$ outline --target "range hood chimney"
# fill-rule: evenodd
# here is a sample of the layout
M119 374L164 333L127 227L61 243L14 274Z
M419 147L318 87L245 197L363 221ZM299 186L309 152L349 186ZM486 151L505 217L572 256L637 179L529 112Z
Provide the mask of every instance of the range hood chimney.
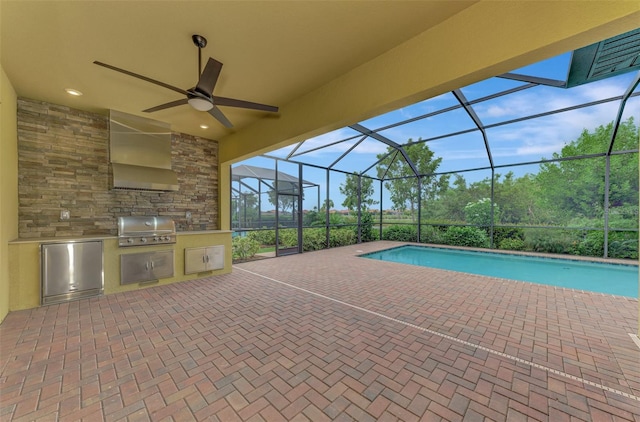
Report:
M179 187L176 173L171 170L171 136L170 125L149 119L111 110L110 115L110 158L113 174L113 189L119 189L153 191L177 191Z

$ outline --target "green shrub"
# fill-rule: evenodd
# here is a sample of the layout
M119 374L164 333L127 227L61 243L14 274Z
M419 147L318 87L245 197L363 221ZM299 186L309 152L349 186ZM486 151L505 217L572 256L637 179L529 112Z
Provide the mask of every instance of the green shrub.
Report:
M610 231L608 235L608 257L612 258L627 259L638 259L638 235L634 232L620 232ZM604 255L604 233L600 231L590 231L579 245L579 254L587 256L593 256L600 257Z
M526 246L524 240L517 238L504 238L498 245L498 249L517 251L522 251L526 249Z
M319 250L327 248L326 241L326 228L305 228L303 232L302 240L303 244L303 251L310 251ZM330 238L329 243L330 247L343 246L357 243L357 232L352 228L336 228L330 230ZM246 237L254 241L259 245L275 245L275 230L260 230L247 233ZM278 233L279 248L289 248L298 245L297 229L280 229ZM377 240L377 234L370 229L370 240Z
M612 258L629 259L633 259L637 260L639 256L638 251L638 232L609 232L608 256Z
M271 229L269 230L260 230L248 232L247 235L250 238L256 241L261 245L275 245L275 230Z
M569 254L580 255L579 246L582 239L579 231L574 231L558 229L527 229L525 232L525 240L526 250L537 252L561 254Z
M373 217L369 212L364 212L361 216L361 231L360 233L362 242L370 242L375 240L373 229ZM356 225L355 230L356 239L358 234L358 229Z
M326 232L325 228L309 228L303 230L303 251L313 251L327 248L326 239ZM336 247L349 245L357 243L357 236L353 229L349 228L336 228L329 231L329 247Z
M578 254L585 256L589 256L602 257L604 254L604 233L601 231L589 231L586 235L578 245Z
M343 229L331 229L329 239L329 247L336 247L350 245L357 243L357 237L352 229L345 228Z
M327 247L326 242L326 230L323 228L308 228L303 230L303 251L312 251L324 249Z
M613 241L609 243L608 256L612 258L627 259L632 259L637 260L639 256L638 251L638 242L631 240L624 241Z
M477 227L463 226L452 226L448 228L443 237L444 242L449 245L488 248L490 245L489 239L485 231Z
M493 236L493 244L503 249L503 248L499 246L504 240L509 239L519 240L524 241L525 236L523 229L516 227L494 227ZM509 249L508 247L504 249Z
M412 225L391 225L391 226L384 228L382 235L383 240L399 241L404 242L417 242L417 228Z
M372 230L372 240L370 241L376 241L380 240L380 232L377 226L375 230Z
M233 259L238 259L242 260L254 257L260 248L260 244L256 241L247 236L239 236L232 239L232 251Z
M421 227L420 240L421 243L425 243L440 244L445 243L444 238L444 234L447 229L442 226L428 226L424 225Z
M298 233L297 229L280 229L278 232L278 239L279 247L284 248L288 248L296 246L298 243Z

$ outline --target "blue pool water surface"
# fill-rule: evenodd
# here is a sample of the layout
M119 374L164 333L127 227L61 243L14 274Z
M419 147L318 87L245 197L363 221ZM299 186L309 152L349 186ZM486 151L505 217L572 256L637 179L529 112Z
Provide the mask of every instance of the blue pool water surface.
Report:
M638 298L638 265L611 264L564 259L536 257L498 253L457 250L418 246L404 246L361 255L367 258L422 266L523 281L630 297Z

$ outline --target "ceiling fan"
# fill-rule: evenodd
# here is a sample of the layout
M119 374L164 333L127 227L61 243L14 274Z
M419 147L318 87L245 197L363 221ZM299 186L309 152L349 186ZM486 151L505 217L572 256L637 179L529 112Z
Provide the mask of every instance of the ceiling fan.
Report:
M199 79L195 87L185 90L114 66L94 60L94 64L129 75L183 94L185 98L156 106L142 111L149 113L181 105L188 104L198 111L206 111L223 125L228 128L234 127L217 106L226 106L273 112L278 112L278 107L225 97L214 96L213 92L222 68L223 64L210 57L202 72L201 49L207 45L207 39L197 34L192 36L193 43L198 47L198 65Z

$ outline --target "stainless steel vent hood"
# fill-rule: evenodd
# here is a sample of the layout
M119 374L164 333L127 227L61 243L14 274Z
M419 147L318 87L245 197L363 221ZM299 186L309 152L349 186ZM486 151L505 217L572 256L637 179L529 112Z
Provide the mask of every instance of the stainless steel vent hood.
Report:
M112 163L114 189L150 190L153 191L178 191L177 175L172 171L165 169L139 166L127 164Z
M112 110L110 110L110 158L113 174L113 189L121 189L155 191L177 191L179 187L176 173L171 170L171 132L168 124Z

